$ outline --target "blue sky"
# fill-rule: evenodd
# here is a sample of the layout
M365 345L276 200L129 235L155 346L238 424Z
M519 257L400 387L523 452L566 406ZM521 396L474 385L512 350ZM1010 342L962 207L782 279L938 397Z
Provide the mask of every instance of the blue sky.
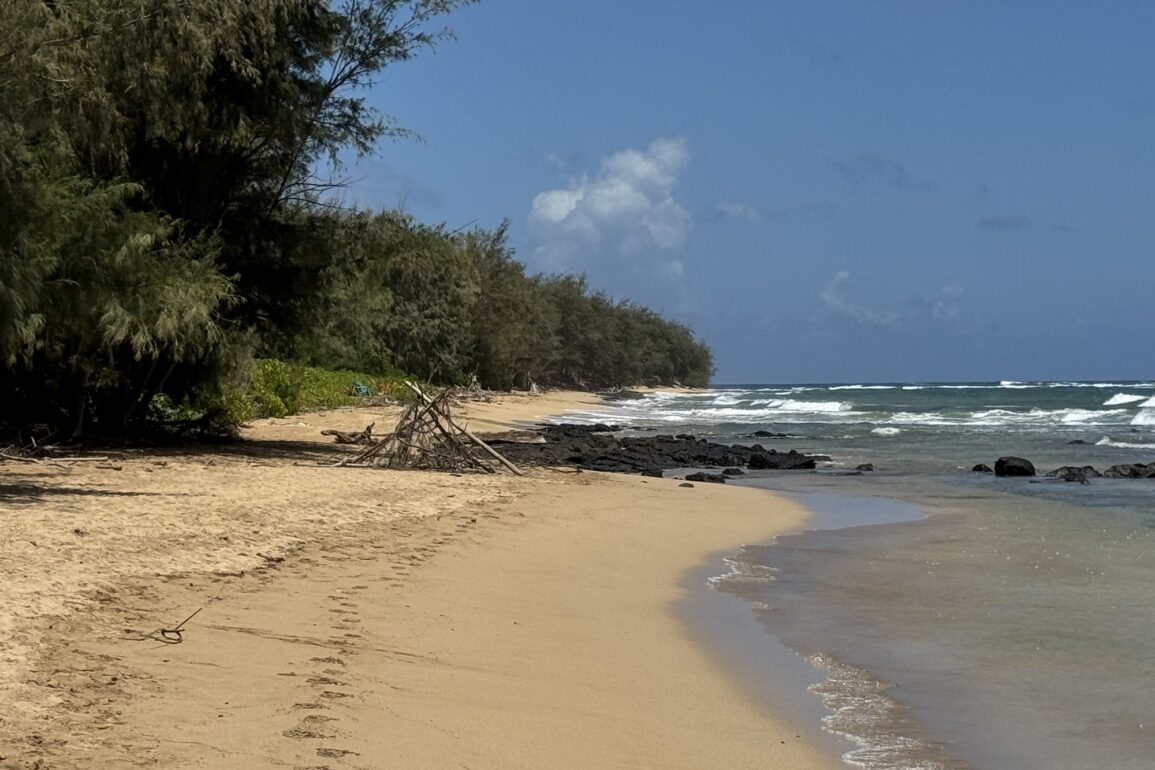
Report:
M350 199L365 207L403 208L425 222L492 227L509 218L512 244L530 271L587 273L593 286L690 324L715 352L718 383L747 382L1151 378L1155 331L1151 309L1155 272L1155 2L821 1L487 0L445 17L458 39L385 72L369 101L424 140L389 142L354 167Z

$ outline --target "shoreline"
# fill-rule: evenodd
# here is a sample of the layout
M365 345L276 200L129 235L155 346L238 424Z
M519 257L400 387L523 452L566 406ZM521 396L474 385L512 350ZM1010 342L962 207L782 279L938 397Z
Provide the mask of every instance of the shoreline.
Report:
M30 767L40 758L54 766L170 766L431 767L750 766L773 762L800 769L837 767L840 763L749 693L678 616L688 570L702 569L703 560L796 527L808 514L800 507L764 491L703 485L684 490L673 480L535 470L527 479L298 467L252 457L168 458L151 470L135 458L111 479L86 469L67 479L75 499L29 493L27 532L109 549L76 548L56 568L80 573L73 580L36 584L33 576L7 599L25 599L15 618L25 649L6 648L5 659L25 664L23 681L0 683L24 707L0 719L2 767ZM597 401L591 394L550 394L468 406L465 421L481 425L522 423ZM270 420L256 430L281 442L317 441L318 426L358 429L365 414L350 410ZM198 607L177 645L141 639L153 628L170 628ZM66 481L49 470L33 468L20 483L43 490ZM61 498L68 513L88 523L83 534L58 532ZM16 567L42 555L37 544L16 554ZM175 470L196 478L181 484L155 482ZM53 590L64 593L63 606L46 607ZM189 516L188 529L172 531L171 520Z

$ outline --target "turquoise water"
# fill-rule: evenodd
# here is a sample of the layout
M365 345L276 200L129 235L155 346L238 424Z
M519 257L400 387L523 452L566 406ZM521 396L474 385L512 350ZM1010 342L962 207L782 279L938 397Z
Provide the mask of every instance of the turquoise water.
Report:
M825 704L824 729L845 739L847 764L866 768L1009 770L1112 768L1131 770L1155 765L1155 481L1094 479L1087 485L972 474L970 465L1013 453L1035 461L1041 472L1064 464L1105 466L1155 460L1155 442L1148 435L1155 412L1155 384L1148 383L1006 383L939 385L733 387L696 394L660 394L572 418L617 422L639 430L651 428L830 454L833 462L816 473L754 473L743 482L787 492L815 511L815 529L744 550L733 559L734 574L714 581L717 587L747 599L762 627L811 662L821 676L809 695ZM791 434L799 438L741 439L755 429ZM860 476L842 475L860 462L872 462L880 470Z

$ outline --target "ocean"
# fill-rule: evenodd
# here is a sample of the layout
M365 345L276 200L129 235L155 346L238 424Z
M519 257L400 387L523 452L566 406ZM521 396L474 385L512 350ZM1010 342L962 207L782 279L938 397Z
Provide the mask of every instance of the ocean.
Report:
M800 697L816 700L824 730L838 739L846 765L881 770L1137 770L1155 765L1155 480L1091 478L1087 485L1049 479L1041 474L1064 465L1106 467L1155 460L1155 382L1006 382L727 386L694 393L656 393L565 416L565 421L612 422L631 432L692 433L718 442L746 443L831 456L814 472L751 472L737 481L789 494L814 513L805 531L743 548L711 582L716 589L745 599L761 628L813 668L814 680ZM1006 455L1028 458L1040 472L1037 478L999 478L970 469ZM855 472L865 462L875 470Z

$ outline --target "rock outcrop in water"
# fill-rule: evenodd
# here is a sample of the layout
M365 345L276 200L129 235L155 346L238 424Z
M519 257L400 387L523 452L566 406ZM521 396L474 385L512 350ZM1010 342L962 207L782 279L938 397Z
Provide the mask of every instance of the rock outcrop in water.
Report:
M1155 462L1145 464L1140 463L1115 465L1103 472L1103 476L1109 478L1117 478L1150 479L1155 478Z
M1155 479L1155 462L1149 463L1117 464L1101 472L1089 465L1081 466L1064 466L1045 473L1046 477L1069 482L1089 483L1088 479L1097 478L1130 479Z
M664 469L687 467L718 467L784 470L812 470L819 461L828 461L829 457L821 455L806 455L795 451L781 452L759 446L727 445L709 442L687 434L622 437L612 435L617 426L561 424L541 427L536 431L545 441L538 443L527 443L523 440L512 440L497 436L486 439L514 463L543 466L569 466L592 470L653 475ZM716 474L720 479L725 480L725 474Z
M1083 484L1089 484L1088 478L1100 477L1103 475L1097 471L1090 465L1081 467L1069 466L1065 466L1051 471L1045 474L1046 476L1068 482L1077 482Z
M999 477L1032 477L1036 475L1036 470L1032 463L1028 460L1023 458L1012 456L999 457L995 465L995 475Z

